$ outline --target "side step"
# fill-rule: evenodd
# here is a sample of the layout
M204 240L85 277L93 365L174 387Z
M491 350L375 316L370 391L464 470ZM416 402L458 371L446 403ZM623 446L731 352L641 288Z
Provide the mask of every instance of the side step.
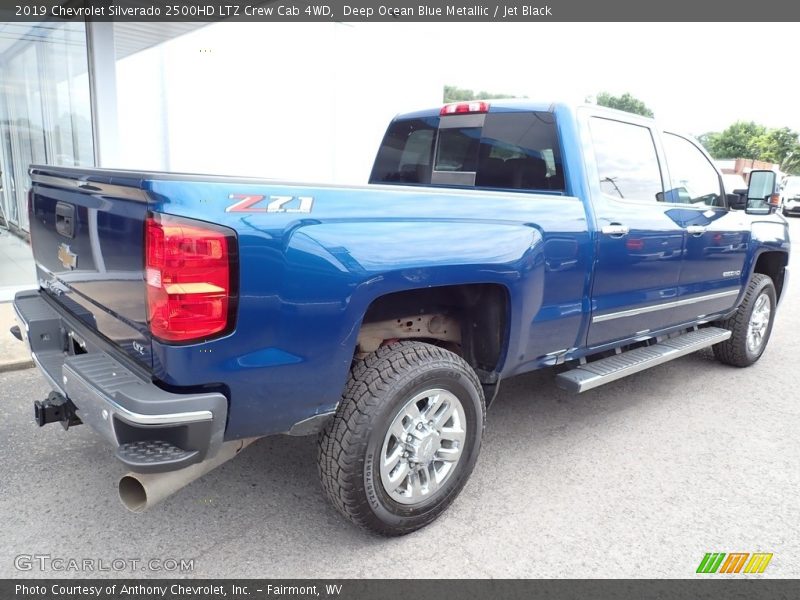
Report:
M701 349L726 340L732 335L730 330L714 327L708 327L683 334L648 347L642 347L593 362L587 363L569 371L559 374L556 378L556 385L564 390L579 393L619 379L694 352Z

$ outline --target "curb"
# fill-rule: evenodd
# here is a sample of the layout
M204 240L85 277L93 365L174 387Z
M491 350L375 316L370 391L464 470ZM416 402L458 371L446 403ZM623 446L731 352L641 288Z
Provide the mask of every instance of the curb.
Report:
M27 342L22 342L16 339L8 330L16 324L16 319L12 302L0 302L0 373L11 372L31 368L35 365Z
M21 360L16 360L4 362L0 362L0 373L11 372L31 368L35 366L34 362L30 359L25 359Z

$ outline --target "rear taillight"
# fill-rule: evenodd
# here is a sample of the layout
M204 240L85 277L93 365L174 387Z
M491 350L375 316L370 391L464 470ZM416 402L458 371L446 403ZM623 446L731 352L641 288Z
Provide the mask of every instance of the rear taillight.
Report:
M464 114L486 113L489 109L489 103L482 101L471 101L469 102L464 102L448 104L442 107L440 111L440 116Z
M236 297L235 280L236 242L234 232L223 227L168 215L154 214L146 219L145 236L145 271L149 327L154 338L169 342L183 342L201 340L227 331L233 326L233 310Z

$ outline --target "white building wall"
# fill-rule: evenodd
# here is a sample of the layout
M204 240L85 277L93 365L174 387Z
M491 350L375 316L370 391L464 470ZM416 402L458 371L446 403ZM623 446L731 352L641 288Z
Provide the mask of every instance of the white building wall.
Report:
M399 29L390 24L368 27L330 23L217 23L118 61L117 88L121 168L146 169L251 176L310 182L365 183L387 123L397 113L441 104L444 79L426 57L414 51Z

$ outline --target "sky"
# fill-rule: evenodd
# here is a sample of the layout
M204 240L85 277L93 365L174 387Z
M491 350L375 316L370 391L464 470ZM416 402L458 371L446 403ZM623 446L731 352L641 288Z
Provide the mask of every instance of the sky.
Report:
M644 101L659 119L696 135L722 129L738 119L753 120L771 127L787 126L800 131L800 80L793 68L800 26L794 23L518 23L359 25L371 29L377 45L403 40L422 46L430 59L427 68L440 69L449 83L469 88L549 100L553 98L580 101L603 90L618 95L628 92ZM392 50L377 49L373 62Z

